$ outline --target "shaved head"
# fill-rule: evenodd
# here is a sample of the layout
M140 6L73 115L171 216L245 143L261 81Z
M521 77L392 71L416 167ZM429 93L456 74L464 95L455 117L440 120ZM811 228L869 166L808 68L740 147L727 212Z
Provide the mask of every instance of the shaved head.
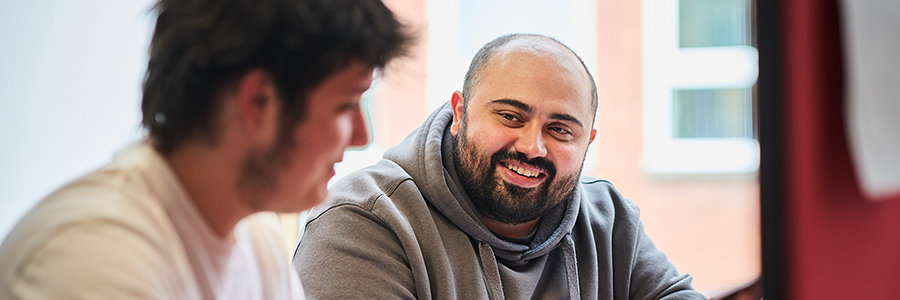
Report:
M572 58L577 59L583 71L587 76L591 85L591 107L595 114L597 108L598 98L595 81L581 58L567 46L554 38L537 34L527 34L518 33L501 36L495 39L485 45L476 53L471 62L464 80L463 91L463 95L464 109L468 100L478 86L481 81L484 69L488 66L494 57L506 53L517 51L529 52L547 54L558 56L561 61Z

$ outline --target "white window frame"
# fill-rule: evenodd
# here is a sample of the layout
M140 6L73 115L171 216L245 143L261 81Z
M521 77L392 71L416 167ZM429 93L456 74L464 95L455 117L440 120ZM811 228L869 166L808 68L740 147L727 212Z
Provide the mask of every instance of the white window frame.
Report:
M759 148L757 140L752 138L673 138L672 89L751 88L756 82L758 74L758 55L755 47L745 46L679 48L678 0L642 0L643 91L644 131L643 168L647 173L659 175L694 174L748 174L757 172L759 163Z

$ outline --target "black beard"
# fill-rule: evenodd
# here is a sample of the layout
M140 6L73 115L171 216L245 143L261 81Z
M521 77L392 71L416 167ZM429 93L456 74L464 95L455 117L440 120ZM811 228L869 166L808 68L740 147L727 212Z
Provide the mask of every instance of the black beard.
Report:
M476 145L471 145L466 141L465 120L461 125L453 152L453 159L462 185L477 211L485 218L505 224L516 225L535 220L547 214L562 203L567 203L573 196L577 181L580 176L580 170L573 175L560 177L559 182L555 182L557 173L554 165L542 158L528 159L526 155L520 152L501 150L495 153L489 158L477 155L481 152ZM525 188L506 182L498 176L495 168L501 160L511 160L538 167L545 171L547 177L541 185L533 188Z

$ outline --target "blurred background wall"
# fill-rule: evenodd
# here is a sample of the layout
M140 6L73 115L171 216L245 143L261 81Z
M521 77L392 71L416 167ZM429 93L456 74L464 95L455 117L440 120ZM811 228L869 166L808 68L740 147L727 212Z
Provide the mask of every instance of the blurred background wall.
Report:
M411 55L390 65L365 96L373 138L367 148L349 151L338 168L337 177L377 161L384 150L396 144L420 124L433 109L448 101L452 92L460 88L470 58L486 41L508 32L536 32L554 36L574 49L585 61L597 81L600 103L595 125L599 132L586 161L584 174L609 179L625 196L640 206L646 231L682 273L693 274L695 288L710 294L748 282L760 274L759 225L755 99L756 66L753 3L748 0L564 0L384 0L419 37ZM0 2L0 238L36 202L61 184L104 163L118 149L140 137L139 120L140 84L145 68L153 18L149 11L153 1L42 0ZM292 247L302 228L302 215L283 215L287 247Z
M148 14L153 2L148 0L126 1L102 0L35 0L31 1L0 1L0 237L4 237L19 218L41 198L64 183L105 163L115 151L137 139L141 134L139 112L140 86L146 66L148 46L155 18Z

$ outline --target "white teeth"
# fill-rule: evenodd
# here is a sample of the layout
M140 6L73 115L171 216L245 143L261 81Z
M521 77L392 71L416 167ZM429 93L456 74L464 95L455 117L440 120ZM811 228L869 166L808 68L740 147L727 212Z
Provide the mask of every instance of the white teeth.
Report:
M522 168L517 167L509 164L504 164L507 168L515 172L520 175L522 175L528 177L536 177L541 173L533 171L532 171Z

